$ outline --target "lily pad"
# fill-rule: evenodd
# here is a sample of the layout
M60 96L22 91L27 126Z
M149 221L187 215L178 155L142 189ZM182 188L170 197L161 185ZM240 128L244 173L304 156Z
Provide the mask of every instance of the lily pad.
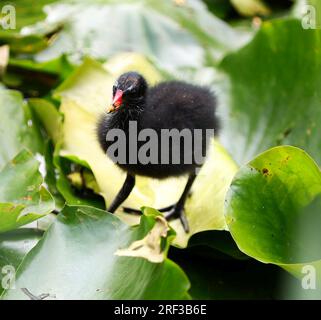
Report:
M141 1L124 0L120 1L110 0L78 0L73 2L67 1L60 1L48 7L46 20L28 28L24 28L24 34L35 35L51 31L59 26L61 27L56 38L47 49L37 54L36 58L41 61L54 59L63 53L68 54L73 61L79 61L86 55L100 59L106 59L118 53L130 51L141 53L150 58L161 67L171 71L183 68L198 68L205 64L208 52L215 58L221 58L226 51L237 48L248 40L248 35L234 30L227 24L209 13L202 2L193 0L179 4L172 0L156 1L145 0ZM96 19L88 19L87 16L94 16Z
M0 122L0 143L1 147L0 152L0 169L24 148L27 148L34 152L42 152L43 148L43 142L40 133L33 120L28 105L24 103L22 95L19 92L5 89L0 91L0 111L1 115Z
M23 150L12 160L6 165L0 173L0 232L2 232L14 229L38 219L52 211L55 208L53 199L49 192L43 187L43 179L39 171L39 162L35 160L31 153L25 150Z
M162 263L153 263L139 256L139 252L135 257L116 254L118 250L129 248L135 242L147 237L158 223L157 212L146 208L146 215L142 218L140 226L130 227L122 222L116 217L101 210L89 207L79 207L66 207L47 231L42 239L24 260L18 271L16 279L16 290L8 290L4 292L3 299L29 299L20 288L25 288L34 295L48 294L50 299L182 299L188 297L189 281L181 269L174 263L166 258L166 252L172 235L171 231L163 233L161 237L154 237L151 243L153 248L149 256L163 252Z
M43 232L39 230L30 228L22 228L20 229L11 231L0 234L0 270L5 270L6 266L13 268L16 272L18 268L23 259L26 255L37 243L41 239ZM0 286L0 296L3 290L2 286ZM5 274L2 272L2 276Z
M321 161L321 130L319 125L321 118L321 30L303 30L300 20L282 19L265 22L251 43L238 51L225 57L220 66L221 70L227 75L228 81L223 85L220 110L224 120L222 138L222 143L238 163L242 164L271 147L278 145L293 145L304 149L308 152L319 162Z
M27 228L19 228L21 229L6 232L0 234L0 266L8 265L12 265L17 269L24 257L37 243L41 239L43 232L37 229Z
M321 271L321 242L319 228L321 217L320 213L321 203L320 199L321 193L321 172L317 165L303 150L289 146L279 146L271 149L263 153L240 169L233 181L227 197L226 210L226 219L230 231L240 250L252 257L262 262L276 264L300 278L304 277L303 266L312 264L319 275ZM318 276L318 285L320 281Z
M33 53L46 48L48 41L41 35L22 36L20 32L26 26L38 22L46 17L43 7L48 4L57 0L40 0L36 2L29 0L9 1L5 0L1 1L0 20L0 44L9 44L10 48L13 53ZM3 22L10 27L3 28L2 25Z
M16 5L11 1L4 0L1 4L1 9L6 6L14 7L14 9L16 16L15 20L16 24L14 29L0 29L0 35L10 33L16 33L20 31L24 27L35 23L41 20L45 17L45 12L43 11L43 7L48 4L53 2L57 0L40 0L36 2L29 0L20 0ZM1 10L0 17L0 22L2 18L9 22L11 20L6 18L11 11L12 10L7 9L5 10Z

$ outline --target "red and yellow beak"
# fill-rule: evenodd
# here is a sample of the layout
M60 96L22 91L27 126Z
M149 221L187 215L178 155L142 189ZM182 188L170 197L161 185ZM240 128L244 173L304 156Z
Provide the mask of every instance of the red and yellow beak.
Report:
M113 98L112 104L107 108L107 113L110 113L115 111L121 106L122 102L123 91L118 89L115 94Z

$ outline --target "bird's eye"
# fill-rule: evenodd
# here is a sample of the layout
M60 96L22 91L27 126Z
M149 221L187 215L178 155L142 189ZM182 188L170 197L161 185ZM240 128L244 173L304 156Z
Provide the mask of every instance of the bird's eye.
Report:
M137 93L136 92L136 87L132 86L130 86L126 91L131 94Z

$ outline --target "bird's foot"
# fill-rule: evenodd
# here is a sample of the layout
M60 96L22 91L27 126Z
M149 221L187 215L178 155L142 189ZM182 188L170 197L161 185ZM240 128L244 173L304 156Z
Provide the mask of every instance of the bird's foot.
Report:
M129 207L122 207L123 211L124 212L129 214L133 214L140 215L142 214L142 211L138 209L134 209ZM160 212L167 212L171 210L175 205L171 205L160 209L157 210Z
M127 214L142 215L142 211L140 210L127 207L122 207L123 212L127 213Z
M168 221L175 220L173 219L179 218L185 232L188 233L190 229L189 228L189 224L187 218L185 214L184 206L177 204L173 205L172 205L169 210L163 211L165 213L164 216Z
M187 234L189 231L189 225L185 214L184 207L184 206L178 204L174 204L164 208L158 209L158 211L164 213L164 217L169 221L179 218L182 224L184 230ZM133 209L134 208L123 207L123 211L126 213L133 214L141 215L142 214L141 210Z

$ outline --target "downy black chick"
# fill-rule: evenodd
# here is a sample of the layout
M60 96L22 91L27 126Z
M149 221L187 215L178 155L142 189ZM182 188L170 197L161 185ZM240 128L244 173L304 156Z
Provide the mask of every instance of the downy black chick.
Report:
M188 175L188 180L184 190L177 203L166 208L159 209L159 211L164 212L167 219L180 218L185 231L189 231L188 223L184 213L185 202L196 176L197 170L203 165L208 149L209 139L219 130L219 121L215 114L216 108L216 101L214 96L207 88L193 85L184 82L174 81L164 82L149 88L145 79L139 74L135 72L129 72L120 76L113 86L113 101L107 112L99 120L97 128L97 134L101 147L114 162L122 169L128 173L123 186L108 209L112 214L121 205L131 192L135 184L135 175L146 176L158 179L179 176ZM124 150L117 149L118 156L115 160L115 148L111 148L115 141L108 136L114 129L120 129L126 138L124 144L118 146ZM144 129L153 129L154 135L143 134ZM125 211L138 213L138 210L124 208ZM133 128L137 129L138 136L142 133L142 137L137 140L136 132ZM119 160L119 152L123 153L123 159ZM146 142L150 144L148 149L146 152ZM158 139L154 142L155 133ZM147 159L141 155L147 155ZM140 150L145 150L142 154Z

